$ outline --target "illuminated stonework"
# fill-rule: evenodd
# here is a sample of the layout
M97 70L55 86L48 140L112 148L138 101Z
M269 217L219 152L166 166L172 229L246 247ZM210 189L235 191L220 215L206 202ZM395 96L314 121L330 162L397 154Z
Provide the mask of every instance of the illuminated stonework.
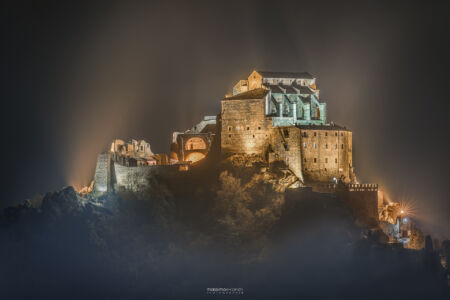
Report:
M310 73L297 73L253 71L246 80L241 80L233 87L233 95L226 96L222 101L221 118L221 148L222 154L227 155L239 153L250 154L258 154L268 159L269 163L278 160L283 161L301 181L319 181L330 182L334 180L341 180L345 182L351 182L355 180L352 162L352 132L346 128L332 123L326 123L326 104L319 102L319 91L316 87L316 80Z

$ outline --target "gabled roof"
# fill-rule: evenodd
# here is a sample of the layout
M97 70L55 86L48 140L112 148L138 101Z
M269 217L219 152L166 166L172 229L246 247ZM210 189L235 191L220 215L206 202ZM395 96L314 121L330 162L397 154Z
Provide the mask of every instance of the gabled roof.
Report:
M306 72L283 72L263 71L257 71L258 73L262 75L263 78L284 78L303 79L312 79L314 78L310 73Z
M268 92L268 90L261 88L257 88L259 89L256 89L241 93L230 97L222 99L225 100L238 100L257 99L263 99L266 95Z
M299 90L300 95L301 94L305 94L310 95L316 93L308 87L307 86L293 85L289 86L285 85L270 85L266 84L265 86L266 86L270 89L272 93L294 94L298 94L297 90Z
M304 86L296 86L296 89L297 87L300 91L300 94L314 94L315 92L311 90L311 88Z

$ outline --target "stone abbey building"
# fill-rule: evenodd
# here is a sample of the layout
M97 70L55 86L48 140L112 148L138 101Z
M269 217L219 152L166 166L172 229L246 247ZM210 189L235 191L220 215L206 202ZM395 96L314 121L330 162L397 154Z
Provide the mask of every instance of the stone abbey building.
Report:
M316 79L308 73L269 72L253 71L247 79L239 81L233 88L233 94L226 96L222 101L220 118L221 128L220 136L221 142L221 151L224 156L239 153L260 155L266 158L269 163L278 160L282 160L302 182L330 182L340 180L347 183L355 181L352 162L352 132L346 128L332 123L327 123L326 112L326 103L319 102L319 91L316 86Z
M115 187L130 187L143 174L166 168L188 171L190 165L202 160L212 153L219 154L223 157L239 154L258 155L269 164L281 160L303 184L343 182L355 183L352 160L352 132L344 127L327 121L326 103L320 102L319 91L316 85L316 80L310 73L271 72L253 71L247 79L241 80L233 87L233 92L221 100L221 113L216 116L205 116L202 121L186 131L173 133L170 154L155 154L151 151L150 144L143 140L132 140L128 142L118 139L114 140L108 153L103 153L98 162L95 179L95 185L100 192Z
M253 71L247 79L241 80L233 87L232 93L225 96L221 101L221 113L216 116L205 116L200 122L189 129L181 132L174 132L169 154L155 154L151 151L150 144L143 140L132 140L128 142L118 139L114 140L109 151L98 156L93 191L101 193L118 189L139 190L147 186L149 176L160 174L171 177L175 173L188 170L194 165L210 156L226 158L230 156L241 155L257 156L259 161L265 161L269 166L276 162L282 162L298 179L293 187L307 186L318 192L334 193L347 202L366 224L378 223L378 184L358 184L353 170L352 149L352 132L345 127L327 121L327 112L326 103L320 101L319 92L316 85L316 80L310 73L273 72Z

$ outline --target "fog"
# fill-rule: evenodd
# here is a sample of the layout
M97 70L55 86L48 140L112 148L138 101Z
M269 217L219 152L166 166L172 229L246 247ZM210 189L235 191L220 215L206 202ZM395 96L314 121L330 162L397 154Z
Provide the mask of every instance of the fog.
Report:
M448 127L442 106L449 95L445 82L449 75L448 40L446 21L447 7L430 6L424 7L408 2L389 3L349 2L340 3L321 1L303 3L287 1L271 2L251 1L229 2L122 2L69 4L50 1L37 4L24 2L7 4L5 41L8 60L5 64L5 97L8 108L3 110L2 127L9 146L5 147L6 167L8 171L2 194L2 206L69 184L79 187L89 183L92 178L97 153L106 150L112 138L143 138L149 141L154 152L168 152L172 131L188 129L205 115L214 115L220 113L220 100L236 81L247 76L254 69L288 71L308 71L317 77L322 100L328 104L328 120L350 127L353 131L354 159L357 175L361 182L377 182L396 201L405 197L415 199L422 220L430 230L448 236L450 228L450 211L444 166L449 164L448 149L443 140Z

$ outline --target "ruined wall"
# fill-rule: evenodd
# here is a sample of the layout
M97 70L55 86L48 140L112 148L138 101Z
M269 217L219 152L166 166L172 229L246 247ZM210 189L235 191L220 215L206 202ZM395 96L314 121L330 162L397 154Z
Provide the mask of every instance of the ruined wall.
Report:
M95 173L94 178L94 190L93 188L94 193L102 193L107 192L110 188L110 182L111 176L110 163L111 157L110 159L110 154L109 152L107 153L103 153L98 155Z
M283 161L296 176L303 182L302 168L302 164L301 149L300 144L301 138L300 136L301 132L299 128L292 126L288 127L275 127L270 130L271 134L270 135L270 149L274 152L269 154L269 162L273 160L279 160Z
M328 128L324 126L301 126L301 140L302 162L302 170L305 180L318 181L332 181L334 177L338 179L345 175L345 181L348 182L353 178L352 161L352 132L342 128L338 129Z
M120 189L122 188L134 191L148 187L149 180L148 182L149 177L154 171L155 166L143 166L129 167L121 165L115 161L113 164L113 183L114 189Z
M259 154L264 155L267 150L270 137L271 120L265 117L265 99L251 100L227 100L222 100L221 119L221 148L222 154L236 153L255 154Z
M158 175L165 175L170 176L178 171L178 165L161 165L147 166L127 167L115 162L112 165L112 183L115 190L126 189L132 191L137 191L144 190L150 187L150 183L149 179L153 176Z

